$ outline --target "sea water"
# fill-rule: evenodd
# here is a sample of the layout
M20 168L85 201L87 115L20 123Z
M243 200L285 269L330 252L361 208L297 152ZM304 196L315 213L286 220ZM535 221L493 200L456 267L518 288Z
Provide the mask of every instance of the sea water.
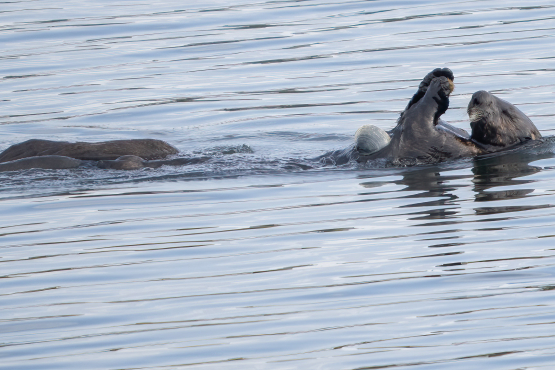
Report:
M554 58L555 6L552 1L510 1L214 0L192 2L13 0L0 2L0 149L31 138L91 142L116 139L157 138L173 144L183 157L207 156L211 160L193 165L131 171L104 170L88 167L72 170L30 170L0 173L0 369L480 369L552 369L555 365L555 149L548 143L497 156L402 168L385 168L352 163L333 165L312 160L324 153L349 146L358 127L366 123L390 130L424 75L438 66L453 69L456 87L443 120L468 130L466 107L473 92L486 89L516 105L532 119L544 137L555 134Z

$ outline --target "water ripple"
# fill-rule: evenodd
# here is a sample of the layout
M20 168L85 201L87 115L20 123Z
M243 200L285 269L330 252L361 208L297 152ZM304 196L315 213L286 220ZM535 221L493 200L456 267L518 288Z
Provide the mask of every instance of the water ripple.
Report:
M369 122L389 130L422 78L432 67L447 66L455 72L457 87L444 119L467 129L466 104L476 90L491 90L527 113L546 137L553 131L553 21L555 6L548 2L487 1L407 2L312 0L174 2L96 3L44 1L3 1L0 17L1 148L32 138L93 141L153 137L173 143L184 157L210 157L208 161L193 165L134 171L105 171L92 167L56 171L32 170L0 174L0 255L1 369L76 369L258 368L385 369L551 368L553 361L553 334L555 250L553 246L554 160L552 140L501 155L411 168L378 168L350 163L338 166L312 160L324 153L349 146L356 128Z

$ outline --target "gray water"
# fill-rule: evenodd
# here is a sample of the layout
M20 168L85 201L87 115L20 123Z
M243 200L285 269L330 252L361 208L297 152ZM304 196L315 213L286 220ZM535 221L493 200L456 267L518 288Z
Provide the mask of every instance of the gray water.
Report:
M13 0L0 2L0 149L31 138L74 141L155 138L173 143L184 157L208 156L211 160L197 165L126 171L85 168L73 170L32 170L0 173L0 368L5 369L539 369L555 369L555 150L549 142L502 155L406 168L374 168L360 164L326 165L309 160L326 152L348 146L358 126L370 123L390 130L423 76L435 67L452 68L456 85L445 121L468 129L466 106L472 93L483 88L513 103L530 116L545 137L555 134L555 72L554 66L555 3L551 1L509 1L213 0L198 2Z

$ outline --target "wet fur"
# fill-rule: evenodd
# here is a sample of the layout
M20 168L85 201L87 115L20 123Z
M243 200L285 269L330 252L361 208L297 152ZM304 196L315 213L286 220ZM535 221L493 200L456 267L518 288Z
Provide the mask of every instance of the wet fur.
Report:
M484 91L479 91L474 94L468 106L468 112L471 122L471 136L464 130L449 125L439 119L449 107L449 95L454 88L452 71L446 68L433 70L422 81L417 92L411 99L399 118L397 126L389 132L391 139L390 144L372 155L363 155L357 152L354 156L361 162L377 159L385 159L393 165L412 165L424 163L434 163L457 158L475 156L502 150L526 141L540 139L542 136L529 118L512 104Z
M475 141L483 145L505 148L525 141L541 139L541 135L533 123L528 117L512 104L485 91L479 91L474 93L468 106L467 110L471 123L472 133L471 138Z
M482 154L482 150L474 145L469 137L455 135L452 131L461 131L454 128L445 130L446 125L440 119L441 115L449 108L449 95L454 88L452 71L446 69L436 69L426 76L420 85L418 90L411 100L399 118L397 126L390 133L392 138L390 144L381 150L369 156L360 156L358 161L365 161L382 158L386 159L395 165L412 165L422 163L434 163L449 159Z
M82 163L82 161L77 159L71 158L64 156L48 155L46 156L37 156L24 158L6 162L0 164L0 172L5 171L12 171L37 168L42 169L67 169L79 167Z
M63 156L83 160L114 160L119 157L125 155L135 155L147 160L152 159L161 159L173 154L178 154L177 149L164 141L152 139L119 140L100 142L96 143L78 142L73 143L69 142L42 140L38 139L34 139L13 145L0 154L0 163L29 157L50 155Z

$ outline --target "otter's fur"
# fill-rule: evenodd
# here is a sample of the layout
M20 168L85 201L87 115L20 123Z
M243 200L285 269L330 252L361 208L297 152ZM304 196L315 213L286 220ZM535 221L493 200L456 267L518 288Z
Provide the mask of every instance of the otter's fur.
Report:
M504 148L529 140L536 140L542 137L540 133L531 120L522 112L512 104L485 91L477 91L473 95L469 103L467 110L470 120L470 125L472 129L471 138L478 143L499 148ZM490 152L496 148L489 148Z

